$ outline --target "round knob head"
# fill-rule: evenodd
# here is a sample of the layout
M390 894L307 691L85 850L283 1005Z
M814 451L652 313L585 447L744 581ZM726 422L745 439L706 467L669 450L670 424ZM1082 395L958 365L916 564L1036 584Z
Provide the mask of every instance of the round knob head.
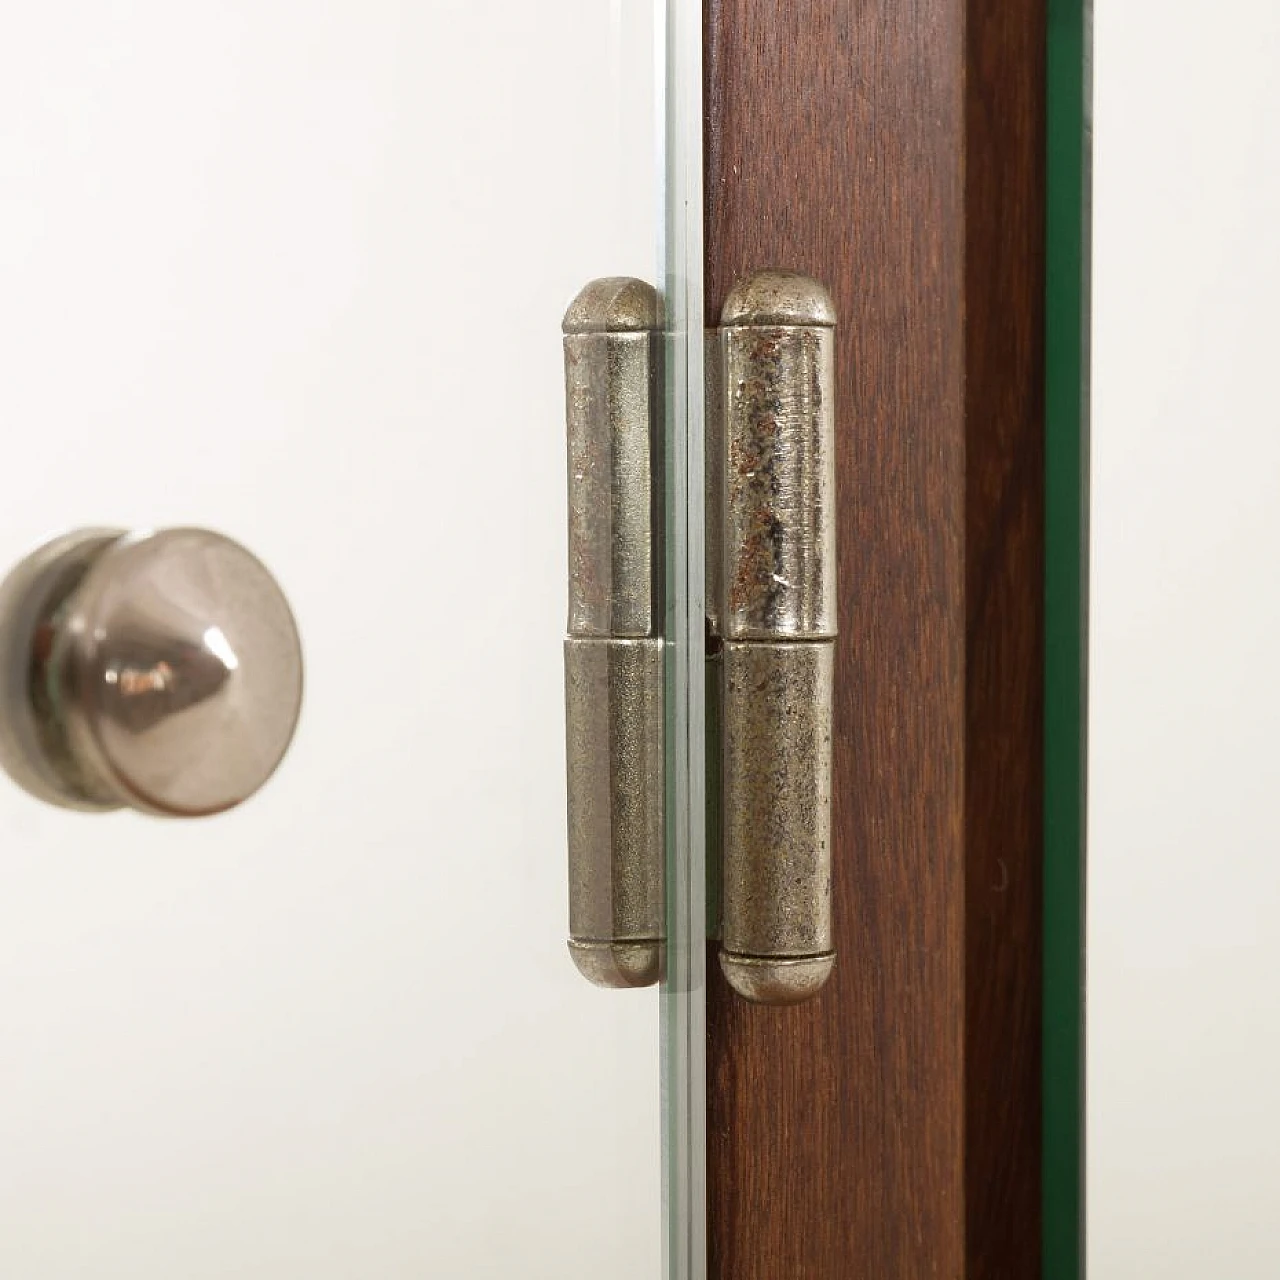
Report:
M289 605L271 574L252 554L226 537L199 529L177 529L118 538L98 554L61 608L49 663L53 708L90 798L174 816L202 816L226 810L246 800L270 778L289 746L299 718L302 694L302 658L299 636Z
M42 800L67 808L97 810L129 806L159 815L198 816L220 812L245 800L267 781L285 754L297 725L302 695L302 660L298 633L287 602L267 569L245 549L221 535L191 528L132 535L99 529L70 533L33 552L0 583L0 766L20 785Z

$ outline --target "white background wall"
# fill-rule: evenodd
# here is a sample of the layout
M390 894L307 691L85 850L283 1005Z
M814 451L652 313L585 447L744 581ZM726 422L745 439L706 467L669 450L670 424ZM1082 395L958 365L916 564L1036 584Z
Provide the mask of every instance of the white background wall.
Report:
M1280 1268L1280 382L1280 8L1268 0L1226 0L1216 5L1132 0L1096 5L1090 796L1088 923L1088 1250L1091 1279L1275 1280Z
M13 563L44 535L87 524L203 523L240 537L277 571L299 614L310 669L302 734L278 779L244 811L201 824L80 816L43 808L0 780L0 1276L14 1280L386 1277L653 1277L660 1273L657 996L595 992L576 975L565 951L563 742L564 464L560 313L587 277L655 270L650 0L414 0L51 1L5 7L0 29L0 564Z

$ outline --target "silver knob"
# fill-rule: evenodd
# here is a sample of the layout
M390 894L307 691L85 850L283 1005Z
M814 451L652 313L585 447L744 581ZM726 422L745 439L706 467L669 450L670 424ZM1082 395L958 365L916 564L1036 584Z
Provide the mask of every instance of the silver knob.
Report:
M135 809L164 816L195 817L222 812L248 799L271 777L288 749L297 724L302 700L302 656L298 631L288 604L273 576L252 554L225 536L195 528L129 534L116 530L84 530L54 540L25 559L0 586L0 764L25 790L50 803L81 810Z

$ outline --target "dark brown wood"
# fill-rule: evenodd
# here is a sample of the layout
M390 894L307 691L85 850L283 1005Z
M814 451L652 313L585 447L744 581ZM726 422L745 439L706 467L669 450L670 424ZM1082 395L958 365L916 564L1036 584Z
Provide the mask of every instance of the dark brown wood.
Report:
M840 958L830 987L808 1007L754 1008L732 996L709 960L709 1253L713 1280L919 1280L924 1277L1018 1280L1039 1275L1043 483L1042 338L1044 0L707 0L706 252L708 324L738 276L768 265L807 271L831 287L839 313L838 392L841 596L835 755L835 919Z

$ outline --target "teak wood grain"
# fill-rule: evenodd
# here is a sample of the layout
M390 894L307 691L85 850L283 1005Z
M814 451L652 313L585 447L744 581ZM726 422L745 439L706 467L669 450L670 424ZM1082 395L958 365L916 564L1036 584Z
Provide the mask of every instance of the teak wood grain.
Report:
M835 729L835 976L816 1002L788 1009L754 1008L732 995L709 960L709 1259L714 1280L917 1280L926 1277L1020 1280L1040 1274L1040 1124L1043 436L1044 0L706 0L706 291L709 325L736 278L767 265L806 271L830 286L838 308L839 627Z

